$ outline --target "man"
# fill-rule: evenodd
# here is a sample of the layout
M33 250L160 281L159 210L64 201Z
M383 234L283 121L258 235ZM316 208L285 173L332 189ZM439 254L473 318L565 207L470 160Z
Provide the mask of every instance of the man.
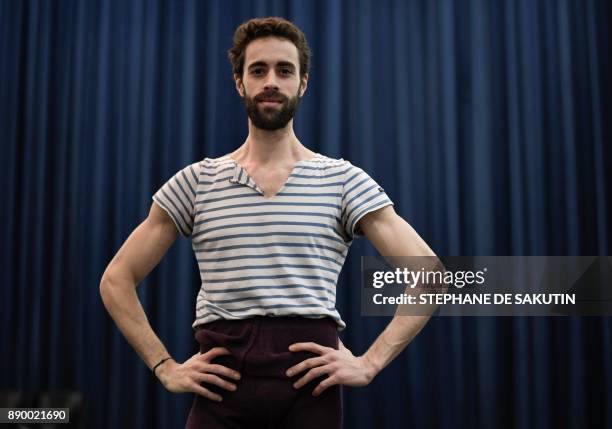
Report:
M148 218L134 230L108 266L100 285L103 302L124 336L170 392L196 392L187 427L236 428L246 427L337 428L341 425L341 386L365 386L406 346L425 324L429 316L395 317L363 356L354 356L336 337L345 326L335 307L335 285L349 246L356 236L365 235L383 256L436 256L412 228L396 214L386 193L365 172L342 159L333 159L311 151L302 145L293 132L293 118L300 100L307 90L310 53L304 34L291 23L281 18L253 19L237 28L230 54L237 92L244 101L248 115L249 134L244 144L231 154L214 159L206 158L181 170L155 194ZM136 286L158 263L179 234L191 237L202 278L194 325L201 352L182 363L174 361L151 328L135 292Z

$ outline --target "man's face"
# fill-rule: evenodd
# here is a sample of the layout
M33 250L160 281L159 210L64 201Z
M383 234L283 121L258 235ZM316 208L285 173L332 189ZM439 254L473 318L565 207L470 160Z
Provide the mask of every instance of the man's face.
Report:
M277 130L285 127L294 116L307 84L307 74L300 82L299 71L299 59L297 47L290 41L274 37L267 37L254 40L247 47L245 53L244 71L242 77L236 77L236 87L244 102L249 117L255 127L270 131Z

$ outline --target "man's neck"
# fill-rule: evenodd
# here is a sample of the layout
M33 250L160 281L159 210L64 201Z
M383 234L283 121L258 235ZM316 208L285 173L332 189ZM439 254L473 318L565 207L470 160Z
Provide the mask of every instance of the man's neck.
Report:
M300 161L311 158L316 154L303 146L296 136L292 127L293 123L292 120L282 129L271 131L263 130L255 127L249 120L249 134L244 144L231 154L232 158L244 166L250 165L260 167L285 166L289 167Z

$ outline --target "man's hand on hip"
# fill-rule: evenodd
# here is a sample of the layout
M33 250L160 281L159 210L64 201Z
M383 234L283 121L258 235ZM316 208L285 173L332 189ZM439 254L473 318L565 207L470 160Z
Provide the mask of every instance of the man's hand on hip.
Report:
M237 380L241 377L239 373L231 369L221 365L211 363L216 357L231 354L226 348L219 347L215 347L205 353L198 353L194 355L182 364L170 360L161 365L156 372L159 379L166 389L175 393L192 392L198 394L215 401L222 401L222 396L212 392L201 385L203 382L216 385L224 389L231 391L236 391L236 385L221 378L218 375Z
M317 344L312 342L292 344L288 349L293 352L306 351L319 354L319 356L307 359L288 369L286 374L290 377L308 370L294 385L295 388L300 388L316 378L324 375L328 375L313 391L313 396L318 396L329 387L338 384L356 387L368 385L378 372L364 356L356 357L339 339L339 350Z

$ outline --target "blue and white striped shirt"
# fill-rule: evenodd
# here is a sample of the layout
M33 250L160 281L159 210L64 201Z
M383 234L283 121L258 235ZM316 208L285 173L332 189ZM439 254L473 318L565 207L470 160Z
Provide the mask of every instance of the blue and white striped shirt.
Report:
M334 159L318 154L311 159L298 162L284 185L274 197L265 197L263 192L249 176L244 168L227 155L215 159L208 158L185 167L164 184L152 198L172 219L181 235L190 237L200 271L201 285L196 304L196 318L192 327L219 319L242 319L257 316L298 316L314 318L331 317L342 331L346 326L335 307L337 279L353 239L361 234L356 223L368 213L393 204L384 191L367 173L343 159Z

